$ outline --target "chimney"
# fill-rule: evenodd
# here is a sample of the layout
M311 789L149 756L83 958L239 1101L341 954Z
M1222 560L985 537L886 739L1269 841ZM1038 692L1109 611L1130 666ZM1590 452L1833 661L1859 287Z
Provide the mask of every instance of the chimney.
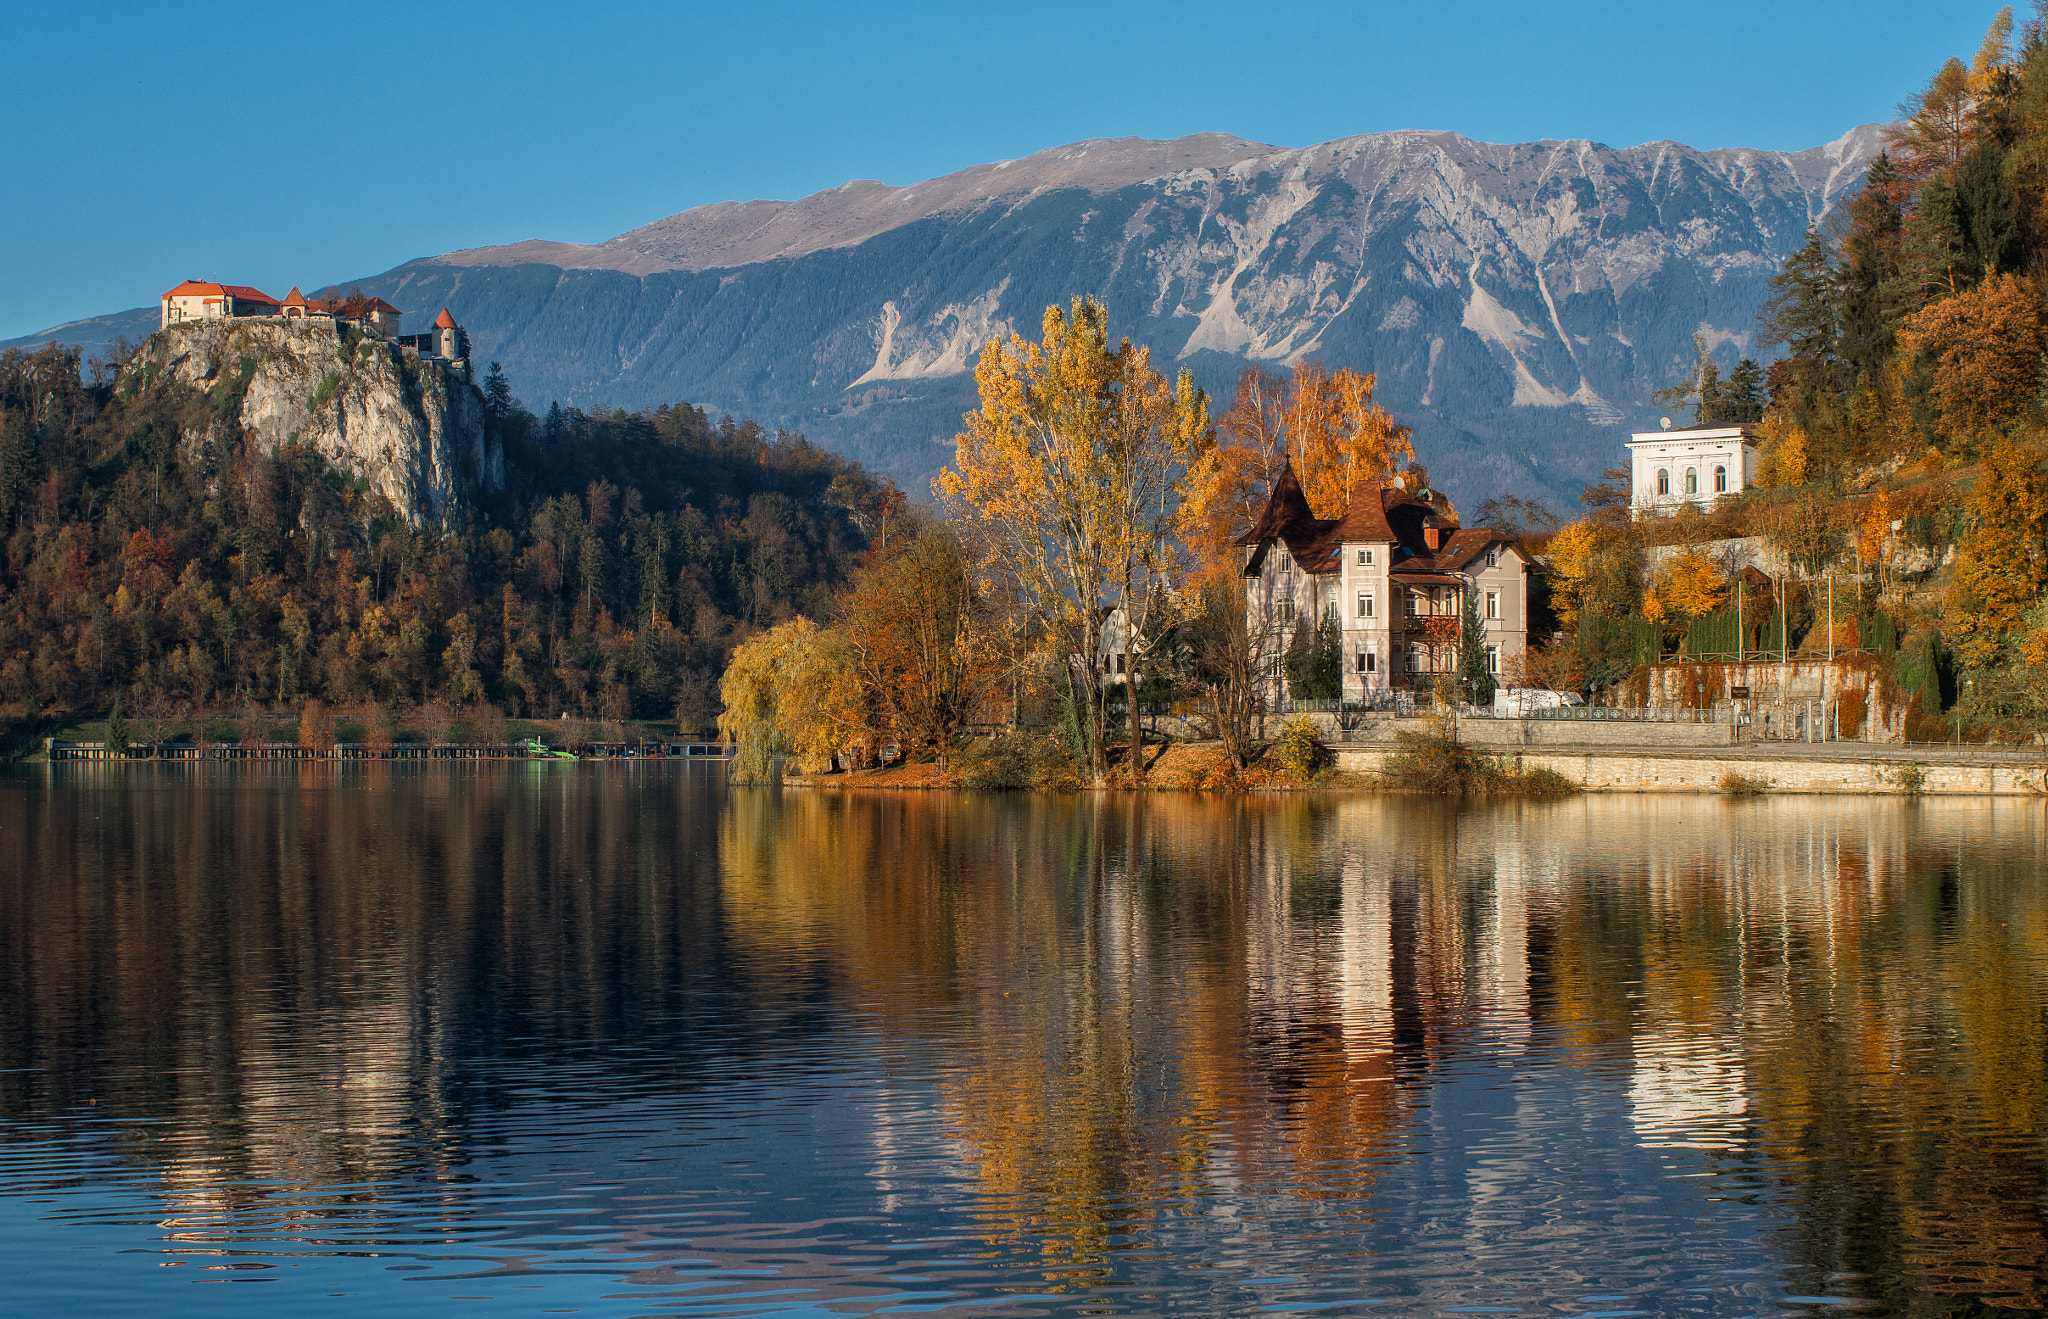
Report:
M1424 536L1427 547L1433 553L1441 548L1440 542L1441 536L1440 529L1434 525L1427 525L1424 529Z

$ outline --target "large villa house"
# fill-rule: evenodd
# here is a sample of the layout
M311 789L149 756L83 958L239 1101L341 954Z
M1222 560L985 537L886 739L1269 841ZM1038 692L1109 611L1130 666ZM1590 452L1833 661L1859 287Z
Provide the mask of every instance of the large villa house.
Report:
M1249 622L1261 651L1269 696L1285 695L1280 659L1296 627L1315 627L1326 614L1337 617L1342 641L1345 698L1358 700L1371 691L1413 685L1414 678L1455 669L1455 630L1448 624L1461 616L1465 594L1473 591L1482 623L1489 670L1496 673L1522 653L1528 638L1528 558L1512 539L1490 528L1458 528L1430 490L1408 491L1403 478L1357 487L1343 516L1316 519L1290 465L1284 469L1256 526L1237 542L1243 550Z
M1632 517L1671 515L1687 504L1708 507L1737 494L1753 483L1758 468L1759 436L1756 426L1742 424L1733 426L1633 433L1626 446L1630 455Z

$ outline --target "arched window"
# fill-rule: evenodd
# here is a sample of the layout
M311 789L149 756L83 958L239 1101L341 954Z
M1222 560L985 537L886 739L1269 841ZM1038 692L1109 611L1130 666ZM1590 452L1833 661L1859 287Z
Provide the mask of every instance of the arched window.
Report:
M1685 474L1685 493L1689 495L1698 493L1698 476L1696 468L1687 468Z
M1717 465L1714 470L1714 487L1716 493L1724 493L1728 490L1727 481L1727 468L1723 465Z
M1670 474L1668 469L1659 469L1657 473L1657 495L1662 496L1667 496L1671 493L1670 488Z

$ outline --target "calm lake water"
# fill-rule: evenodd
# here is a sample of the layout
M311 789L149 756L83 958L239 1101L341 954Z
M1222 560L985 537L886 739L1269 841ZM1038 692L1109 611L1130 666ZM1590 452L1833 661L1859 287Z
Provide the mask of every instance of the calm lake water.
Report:
M502 764L461 766L39 767L0 775L0 1312L117 1315L1555 1314L1559 1315L1973 1314L2048 1306L2048 827L2042 803L1590 798L1504 806L1379 799L834 795L727 788L716 766Z

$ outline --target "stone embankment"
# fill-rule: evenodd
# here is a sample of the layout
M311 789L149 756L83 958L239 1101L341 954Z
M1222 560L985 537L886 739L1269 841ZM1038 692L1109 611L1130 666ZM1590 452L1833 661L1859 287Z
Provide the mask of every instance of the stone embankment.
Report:
M1523 771L1548 769L1591 792L1644 793L1707 793L1725 791L1733 779L1764 792L1902 796L2048 796L2048 756L2035 752L2005 753L1838 742L1806 747L1746 746L1694 751L1638 746L1629 749L1589 746L1509 751ZM1378 775L1394 752L1390 749L1335 746L1337 768L1361 776Z
M330 464L381 494L415 527L448 526L470 495L503 487L503 453L490 441L482 393L462 370L327 319L242 318L183 322L155 332L123 367L119 387L128 392L184 385L211 400L216 416L238 422L244 435L268 452L293 443L313 448ZM226 438L219 419L181 434L181 444L203 459Z

